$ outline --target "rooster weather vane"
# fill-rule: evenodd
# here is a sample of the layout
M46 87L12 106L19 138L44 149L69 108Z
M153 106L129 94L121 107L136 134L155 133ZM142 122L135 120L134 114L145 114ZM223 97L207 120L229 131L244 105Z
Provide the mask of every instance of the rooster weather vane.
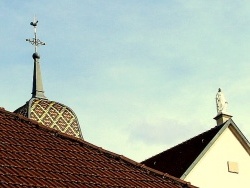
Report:
M39 45L44 45L46 44L38 39L37 40L37 35L36 28L38 23L38 19L37 21L35 17L34 20L34 21L29 24L34 27L34 38L30 39L26 39L26 41L30 42L31 44L35 46L35 54L39 55L37 53L37 49Z

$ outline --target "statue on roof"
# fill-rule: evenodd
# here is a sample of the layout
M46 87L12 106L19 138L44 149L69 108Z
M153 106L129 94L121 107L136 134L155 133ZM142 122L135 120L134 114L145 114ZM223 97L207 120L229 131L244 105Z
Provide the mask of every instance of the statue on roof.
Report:
M227 111L227 107L228 103L225 98L225 97L220 88L219 87L218 93L216 95L216 100L217 112L218 114L223 113L224 115Z

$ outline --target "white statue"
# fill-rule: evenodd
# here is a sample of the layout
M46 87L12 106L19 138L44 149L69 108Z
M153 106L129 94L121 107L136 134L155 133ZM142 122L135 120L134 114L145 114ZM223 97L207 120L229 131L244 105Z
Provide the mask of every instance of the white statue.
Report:
M226 100L223 93L222 92L220 88L219 88L218 92L216 96L216 97L217 113L219 114L221 113L226 114L228 102Z

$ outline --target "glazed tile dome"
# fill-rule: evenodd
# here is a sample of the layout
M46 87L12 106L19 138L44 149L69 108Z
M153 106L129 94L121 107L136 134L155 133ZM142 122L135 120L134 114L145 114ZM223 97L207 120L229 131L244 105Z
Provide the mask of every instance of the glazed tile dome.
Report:
M82 135L77 117L73 111L73 110L66 106L60 103L46 99L38 98L31 98L26 104L14 111L14 112L39 122L46 126L60 131L67 134L75 137L82 138Z

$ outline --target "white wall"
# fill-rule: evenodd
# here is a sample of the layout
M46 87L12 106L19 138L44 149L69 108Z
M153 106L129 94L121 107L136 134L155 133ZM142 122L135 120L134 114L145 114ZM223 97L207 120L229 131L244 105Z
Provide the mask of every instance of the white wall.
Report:
M228 127L215 142L203 157L191 171L184 180L190 182L194 185L203 188L250 188L250 157L249 155L237 139L230 130ZM239 167L239 174L228 172L228 168L227 163L228 161L237 162Z

